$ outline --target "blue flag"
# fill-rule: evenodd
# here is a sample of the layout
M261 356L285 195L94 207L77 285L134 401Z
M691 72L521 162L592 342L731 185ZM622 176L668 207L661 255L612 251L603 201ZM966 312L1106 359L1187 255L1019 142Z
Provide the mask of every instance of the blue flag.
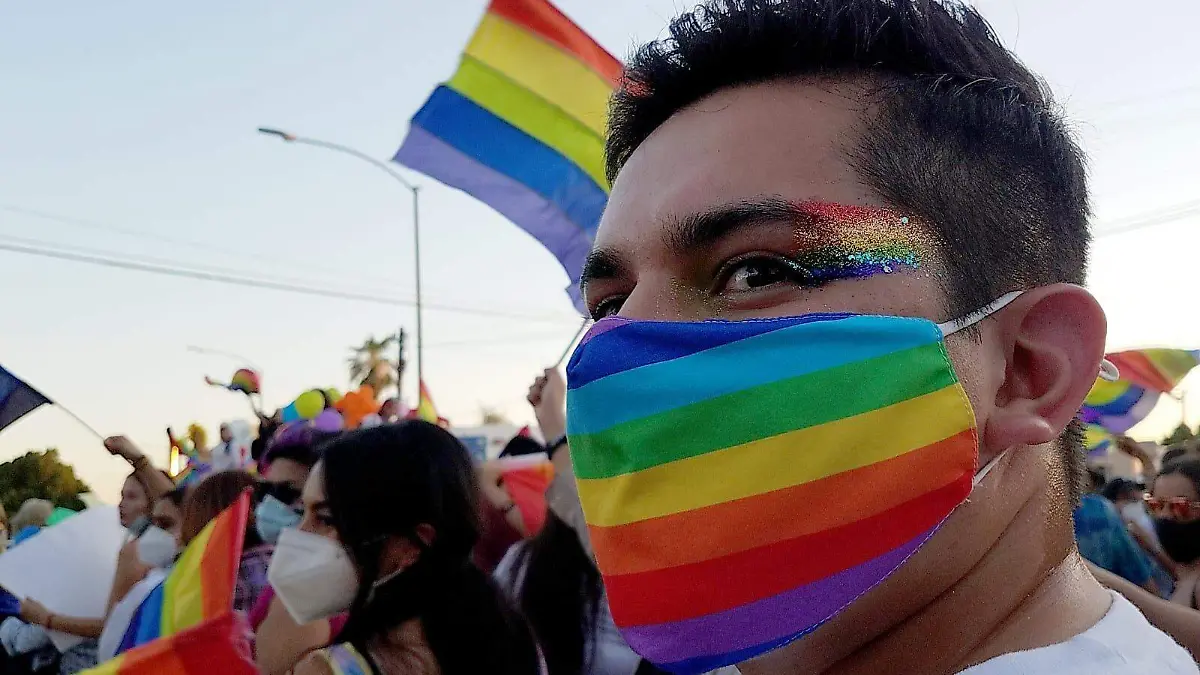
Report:
M52 403L48 398L0 366L0 430L2 430L23 416L42 405Z

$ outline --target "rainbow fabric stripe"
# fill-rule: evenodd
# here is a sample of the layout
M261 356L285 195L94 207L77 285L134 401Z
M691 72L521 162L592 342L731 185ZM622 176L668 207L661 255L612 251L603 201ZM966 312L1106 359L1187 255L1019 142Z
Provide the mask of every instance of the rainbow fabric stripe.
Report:
M1162 394L1169 394L1193 368L1200 364L1200 351L1175 349L1145 349L1113 353L1105 356L1120 370L1120 379L1113 383L1098 379L1089 393L1081 410L1081 418L1085 424L1097 426L1112 434L1124 434L1141 421L1152 411ZM1095 446L1089 445L1089 451L1098 453L1105 449L1097 441ZM1092 430L1092 441L1100 438L1098 430Z
M969 493L977 455L974 417L945 355L941 332L929 321L874 316L812 315L794 318L738 322L663 323L604 318L589 331L568 366L568 424L573 463L592 542L618 627L635 652L674 672L698 672L738 662L792 641L834 614L911 556Z
M122 640L118 653L177 633L232 611L233 596L243 547L250 505L250 494L246 493L205 527L197 537L191 541L163 583L149 595L136 612Z
M610 190L604 175L604 139L608 100L621 73L621 64L546 0L493 0L467 47L456 72L447 83L439 86L412 120L410 132L392 160L465 192L494 208L543 244L561 263L573 284L567 289L578 307L582 306L576 286Z
M424 382L419 382L419 398L417 407L413 412L416 418L435 424L439 423L439 416L430 394Z
M1164 393L1170 393L1194 367L1200 364L1200 350L1191 350L1157 348L1117 352L1105 356L1119 369L1121 379L1149 390Z
M1095 459L1106 456L1113 444L1113 439L1112 434L1103 427L1098 424L1092 423L1085 423L1084 428L1084 445L1088 459Z
M260 672L255 667L248 638L250 631L243 618L231 611L168 638L155 641L132 650L87 671L82 675L250 675Z

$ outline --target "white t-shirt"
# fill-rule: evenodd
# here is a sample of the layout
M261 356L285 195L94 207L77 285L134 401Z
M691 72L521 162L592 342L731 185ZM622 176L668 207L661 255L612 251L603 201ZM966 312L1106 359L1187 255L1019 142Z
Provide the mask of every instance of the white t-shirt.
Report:
M963 671L960 675L1195 675L1200 671L1190 654L1166 635L1151 625L1136 608L1119 594L1112 592L1112 606L1095 626L1069 640L1046 647L1003 655Z

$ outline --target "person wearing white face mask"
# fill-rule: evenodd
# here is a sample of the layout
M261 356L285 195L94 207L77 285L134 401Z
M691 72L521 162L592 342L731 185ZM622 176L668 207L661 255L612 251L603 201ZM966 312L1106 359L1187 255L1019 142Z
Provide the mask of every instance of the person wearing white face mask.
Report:
M349 611L349 621L333 646L310 654L292 671L297 675L335 675L358 672L381 675L490 673L532 675L540 670L539 658L529 629L502 597L492 581L470 562L469 556L478 536L475 476L466 449L448 432L422 421L409 421L347 433L326 444L303 492L304 514L300 527L282 532L269 572L269 580L289 613L301 624Z
M317 445L335 434L318 431L305 421L282 425L270 438L260 464L260 483L256 492L259 497L255 512L255 527L263 542L276 544L283 529L297 526L300 522L302 509L301 492L318 458ZM275 594L268 584L247 617L255 634L255 659L257 668L265 675L282 675L289 672L308 652L328 645L344 624L345 615L299 624L293 620Z
M182 505L187 492L184 488L177 488L156 501L151 509L150 525L134 543L140 563L150 568L150 572L130 585L127 581L124 589L114 588L109 611L97 649L98 662L103 662L113 658L121 640L137 610L152 591L164 581L170 568L182 549L181 543Z

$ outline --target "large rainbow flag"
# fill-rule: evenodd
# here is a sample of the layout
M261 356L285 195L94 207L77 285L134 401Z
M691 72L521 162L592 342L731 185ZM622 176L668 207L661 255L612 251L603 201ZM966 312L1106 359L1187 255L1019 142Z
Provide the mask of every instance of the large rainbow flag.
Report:
M131 650L87 671L83 675L252 675L259 672L255 665L249 643L250 629L239 614L229 611L221 615L185 630L167 639L157 640Z
M1112 434L1124 434L1148 415L1158 402L1162 394L1170 394L1190 371L1200 363L1200 350L1164 349L1146 349L1117 352L1105 355L1119 370L1120 378L1112 383L1099 378L1090 391L1081 410L1081 418L1089 427L1088 445L1089 453L1104 451L1102 430Z
M232 602L250 508L250 494L246 493L205 527L187 547L164 582L149 594L135 613L117 651L118 655L137 646L169 637L233 611Z
M411 121L410 131L392 160L465 192L486 203L533 236L560 261L571 281L568 291L577 307L583 309L576 284L607 200L609 187L604 174L604 141L608 100L621 74L621 64L546 0L492 0L451 79L437 88Z
M915 552L932 534L943 518L969 495L976 458L975 422L954 374L946 367L941 332L926 323L866 316L826 315L766 321L671 323L603 319L595 324L568 364L568 426L573 464L591 539L617 626L634 650L672 672L700 672L746 659L800 637L797 627L821 623ZM846 330L866 331L879 339L846 341Z

